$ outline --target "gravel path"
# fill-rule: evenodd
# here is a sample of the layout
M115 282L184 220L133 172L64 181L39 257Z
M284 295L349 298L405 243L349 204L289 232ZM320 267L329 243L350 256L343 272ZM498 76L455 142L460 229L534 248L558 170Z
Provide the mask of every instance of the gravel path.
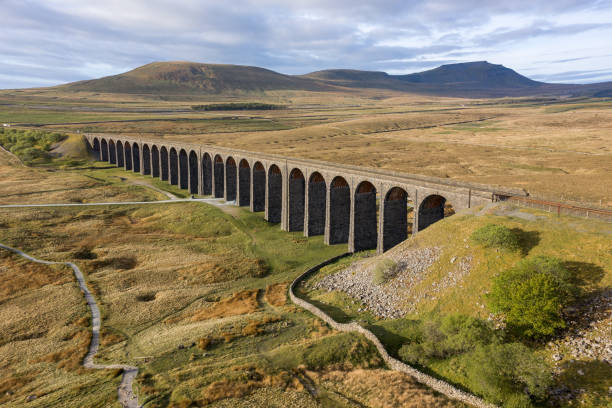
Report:
M105 365L95 364L93 360L98 351L101 322L100 312L96 302L93 296L87 287L82 273L75 263L69 262L58 262L41 260L27 254L17 249L1 244L0 248L10 251L19 255L28 260L46 265L59 264L67 265L72 269L85 298L92 315L92 337L88 352L83 361L83 366L87 368L96 369L119 369L123 370L123 374L121 383L118 389L118 402L125 408L142 408L138 403L138 397L134 394L132 386L134 379L139 371L137 367L121 364Z

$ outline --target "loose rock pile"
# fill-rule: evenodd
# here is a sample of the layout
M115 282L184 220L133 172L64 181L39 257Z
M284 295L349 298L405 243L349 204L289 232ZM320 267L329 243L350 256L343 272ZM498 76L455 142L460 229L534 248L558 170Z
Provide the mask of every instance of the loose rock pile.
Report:
M408 310L405 300L411 296L410 289L424 279L426 270L439 258L441 250L435 246L434 248L422 248L416 249L412 248L400 251L393 251L387 256L397 263L397 272L395 277L385 284L377 285L373 283L373 275L377 262L370 260L360 261L339 272L325 277L315 284L313 288L331 291L341 291L347 294L366 305L366 308L376 315L383 318L396 318L404 316Z

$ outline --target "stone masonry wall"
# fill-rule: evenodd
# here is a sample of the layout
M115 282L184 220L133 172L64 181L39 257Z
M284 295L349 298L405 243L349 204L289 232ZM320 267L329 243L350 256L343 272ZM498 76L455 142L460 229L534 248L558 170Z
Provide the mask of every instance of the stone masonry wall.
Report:
M309 191L308 192L309 199L308 206L308 224L309 222L308 231L309 236L320 235L324 234L325 228L325 211L326 189L325 182L311 182L308 186Z
M305 182L304 178L291 178L289 181L289 231L302 231L304 228L304 217L305 195Z

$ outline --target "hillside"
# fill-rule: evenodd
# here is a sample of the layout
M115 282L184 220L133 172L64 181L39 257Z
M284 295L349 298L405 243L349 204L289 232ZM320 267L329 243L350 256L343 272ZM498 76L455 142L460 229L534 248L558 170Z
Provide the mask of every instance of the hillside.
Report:
M186 62L154 62L125 73L92 80L81 81L59 86L59 89L71 91L87 91L117 93L124 93L213 94L233 92L245 92L275 90L308 90L312 91L331 90L330 86L316 81L284 75L264 68L234 65L209 64Z
M390 75L384 72L343 69L322 70L304 75L286 75L262 68L249 66L210 64L187 62L154 62L125 73L102 78L76 82L56 87L59 91L75 91L135 94L190 95L239 94L279 90L291 90L324 92L360 89L378 89L410 93L460 97L492 97L546 95L607 95L612 89L612 83L581 85L550 84L534 81L504 66L481 61L444 65L428 71L404 75Z

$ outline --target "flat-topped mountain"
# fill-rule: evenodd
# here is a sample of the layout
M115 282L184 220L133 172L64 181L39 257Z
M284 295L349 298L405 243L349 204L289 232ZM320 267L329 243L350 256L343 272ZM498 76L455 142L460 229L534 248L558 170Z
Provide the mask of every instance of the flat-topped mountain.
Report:
M154 62L121 74L90 80L81 81L62 85L66 90L120 93L168 93L173 94L188 93L209 94L228 92L241 92L275 90L324 90L330 87L316 81L278 73L267 69L249 66L184 62Z
M431 70L405 75L391 75L384 72L343 69L322 70L303 75L287 75L263 68L248 66L183 62L154 62L125 73L97 79L81 81L59 86L60 90L118 93L170 94L174 95L187 94L191 95L259 92L276 90L337 91L356 89L377 89L444 96L469 97L490 97L544 95L606 95L612 91L612 83L606 83L583 85L549 84L532 80L502 65L481 61L443 65Z

